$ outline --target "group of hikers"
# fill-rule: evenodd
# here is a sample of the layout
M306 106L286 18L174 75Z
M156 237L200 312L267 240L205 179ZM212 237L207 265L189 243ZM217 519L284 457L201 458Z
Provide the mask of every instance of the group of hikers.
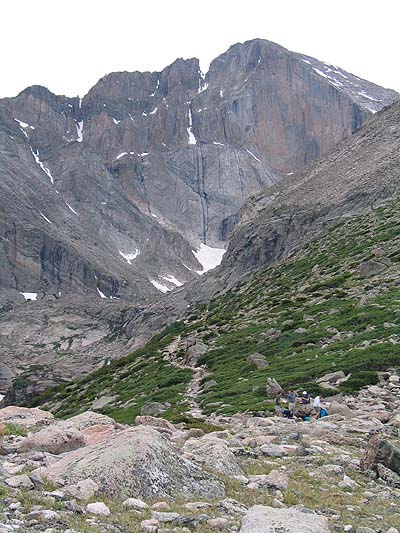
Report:
M292 390L291 389L287 395L287 399L285 402L289 406L286 408L282 408L281 405L282 400L281 395L278 395L275 400L275 414L278 416L283 416L289 418L299 418L305 421L310 421L312 417L319 418L329 415L326 409L322 404L322 398L319 394L313 398L311 396L306 390L299 396L296 391Z

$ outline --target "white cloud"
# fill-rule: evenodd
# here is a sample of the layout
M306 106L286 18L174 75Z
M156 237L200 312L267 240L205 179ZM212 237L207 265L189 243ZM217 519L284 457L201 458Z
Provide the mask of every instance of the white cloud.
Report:
M19 0L2 0L2 18L7 21L0 35L2 53L2 78L0 96L13 96L28 85L40 84L59 94L82 95L104 74L120 70L160 70L178 57L200 57L203 70L212 59L224 51L232 44L257 37L272 40L292 50L304 53L340 66L353 73L385 86L400 90L400 72L397 68L399 4L398 0L382 0L378 5L370 0L339 0L329 3L320 0L268 2L264 0L248 0L244 5L227 0L204 0L199 4L188 4L178 0L154 0L149 4L123 0L88 2L73 0L66 2Z

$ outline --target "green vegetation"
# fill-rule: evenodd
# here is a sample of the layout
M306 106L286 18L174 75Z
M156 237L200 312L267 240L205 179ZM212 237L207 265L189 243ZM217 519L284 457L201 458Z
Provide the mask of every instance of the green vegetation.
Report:
M26 428L22 426L12 423L6 423L5 426L4 435L27 436L28 432Z
M353 392L378 380L377 371L400 365L400 288L398 284L400 265L400 202L396 201L367 215L350 218L316 238L276 267L257 273L210 303L190 309L187 320L173 324L151 339L145 347L86 377L78 383L59 387L49 392L37 402L51 409L58 415L68 416L87 409L95 398L107 394L117 399L101 411L123 422L131 422L146 401L168 402L172 406L162 415L176 422L184 421L183 414L186 409L182 396L192 376L192 372L172 365L163 352L175 339L177 343L176 357L184 356L185 336L194 335L211 347L198 363L207 366L210 372L205 381L215 380L217 385L204 388L198 399L205 413L218 412L228 414L240 411L272 409L265 395L266 377L275 377L284 388L308 389L312 393L325 393L317 386L316 379L329 372L342 369L350 378L338 387L343 394ZM269 365L261 371L246 360L254 352L262 353ZM361 276L360 266L368 267L372 260L381 264L380 272L369 277Z

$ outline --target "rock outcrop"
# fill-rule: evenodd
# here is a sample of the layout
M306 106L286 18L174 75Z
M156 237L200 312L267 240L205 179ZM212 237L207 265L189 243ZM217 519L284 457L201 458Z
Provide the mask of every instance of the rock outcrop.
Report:
M243 520L240 533L274 533L280 531L284 531L288 533L329 533L328 521L326 517L321 516L297 509L278 509L266 506L257 505L249 509Z
M75 483L84 478L96 479L100 491L110 495L128 494L133 497L143 498L162 497L177 497L213 499L224 495L224 485L211 475L207 474L190 461L178 456L167 439L154 429L143 426L124 430L107 440L71 453L38 473L44 478L65 483Z

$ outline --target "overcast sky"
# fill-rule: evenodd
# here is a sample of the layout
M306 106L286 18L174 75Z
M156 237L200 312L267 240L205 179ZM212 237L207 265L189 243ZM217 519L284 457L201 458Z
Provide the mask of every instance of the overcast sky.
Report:
M100 77L112 71L160 70L179 57L199 57L203 71L212 59L223 52L232 44L258 37L276 42L294 51L304 53L334 64L371 81L400 91L400 71L398 61L400 46L399 30L400 0L239 0L150 0L146 1L126 0L1 0L2 29L0 33L1 55L0 63L1 69L0 97L15 95L29 85L41 84L58 94L83 96Z

